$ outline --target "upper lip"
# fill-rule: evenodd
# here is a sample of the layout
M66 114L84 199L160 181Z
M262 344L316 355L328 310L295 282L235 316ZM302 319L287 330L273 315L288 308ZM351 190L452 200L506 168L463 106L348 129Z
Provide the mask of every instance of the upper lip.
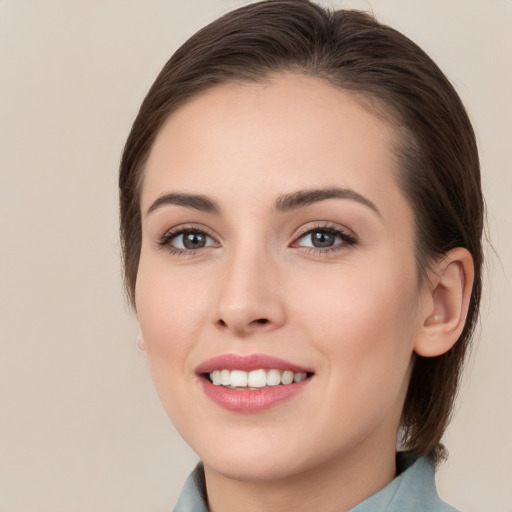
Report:
M233 370L251 371L261 369L276 369L282 371L288 370L297 373L313 373L311 369L293 363L273 356L262 354L240 355L239 354L227 353L209 359L201 363L196 370L196 374L203 374L222 369Z

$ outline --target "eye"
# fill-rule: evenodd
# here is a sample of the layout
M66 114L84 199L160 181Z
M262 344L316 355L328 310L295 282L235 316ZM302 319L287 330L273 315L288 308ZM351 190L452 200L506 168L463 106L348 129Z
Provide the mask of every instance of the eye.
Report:
M208 247L217 246L218 244L214 239L205 232L196 228L182 228L177 230L169 232L163 236L159 243L160 246L168 248L172 252L185 252L196 251Z
M340 249L346 246L356 245L357 241L355 237L339 227L327 226L320 226L312 229L309 229L298 237L292 246L295 247L301 247L320 252L327 252Z
M309 246L319 248L325 248L333 246L341 241L341 237L333 233L325 231L316 230L311 232L307 235L303 237L304 246Z

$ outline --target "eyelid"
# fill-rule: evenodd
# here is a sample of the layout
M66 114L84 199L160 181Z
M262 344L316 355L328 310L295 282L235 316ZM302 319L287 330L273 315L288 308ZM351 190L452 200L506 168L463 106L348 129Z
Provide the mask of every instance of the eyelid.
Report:
M176 254L189 254L196 253L198 250L205 249L216 246L220 246L220 243L215 235L213 235L209 229L202 225L194 224L181 224L167 230L156 242L158 246ZM179 236L188 232L194 232L203 234L215 242L215 244L196 249L178 248L171 245L172 241Z
M294 236L295 239L300 237L312 231L324 229L330 231L328 230L339 232L355 239L356 241L357 237L353 231L346 227L337 223L330 221L324 221L320 220L307 223L300 228L298 230Z
M358 244L358 238L352 231L347 228L329 221L317 221L317 222L303 226L295 235L291 247L306 249L309 252L315 252L322 253L331 252L343 249L348 246L352 246ZM326 248L302 246L298 244L299 240L310 234L316 231L325 231L340 237L342 242Z
M329 221L318 221L306 224L299 229L294 236L290 247L303 249L309 252L314 252L322 254L338 251L357 244L358 240L357 236L350 230L343 226ZM203 225L190 223L191 224L181 224L168 229L156 242L158 246L174 254L190 255L195 254L199 251L214 247L219 247L221 244L216 236L212 233L210 229ZM214 243L195 249L180 248L172 246L172 241L181 235L188 232L193 232L200 233L211 239ZM298 242L307 235L316 231L325 231L338 237L342 240L332 246L325 247L303 246Z

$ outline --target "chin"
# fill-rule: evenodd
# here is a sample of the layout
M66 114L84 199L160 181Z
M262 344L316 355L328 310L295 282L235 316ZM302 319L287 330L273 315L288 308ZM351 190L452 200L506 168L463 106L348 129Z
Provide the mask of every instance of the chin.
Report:
M223 445L216 444L198 452L206 467L227 478L249 482L276 482L306 474L311 471L315 472L324 465L329 465L333 460L334 452L319 445L311 451L307 449L314 447L314 441L299 436L293 437L293 433L287 433L286 439L279 436L271 441L263 433L259 438L259 442L241 444L227 443Z
M292 462L285 460L278 454L272 458L252 455L240 457L231 457L227 458L216 455L211 460L207 457L202 460L205 466L226 478L242 481L262 482L283 480L295 474L300 473L302 468L296 461Z

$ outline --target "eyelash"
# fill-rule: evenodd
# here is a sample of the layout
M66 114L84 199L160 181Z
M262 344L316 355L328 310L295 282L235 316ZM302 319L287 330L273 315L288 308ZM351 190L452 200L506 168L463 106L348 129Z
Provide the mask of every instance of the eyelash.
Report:
M181 255L185 256L190 255L196 255L199 249L190 249L184 248L184 249L173 247L171 242L181 235L188 234L195 234L204 236L213 240L218 244L212 236L208 232L203 229L192 226L182 226L165 233L157 243L159 247L164 248L172 255ZM203 249L211 246L199 248Z
M349 246L353 246L358 243L358 239L353 235L338 226L326 223L321 223L313 227L309 226L298 233L290 247L298 247L303 249L308 253L326 254L339 251ZM164 248L172 255L196 255L199 250L214 246L214 244L196 249L178 248L172 246L171 242L181 235L188 234L196 234L204 236L212 240L217 244L219 244L206 230L191 226L189 227L180 227L165 233L157 243L159 247ZM312 247L303 247L297 244L301 239L316 232L320 232L329 234L340 238L341 242L333 246L324 248Z
M326 233L340 238L341 242L330 247L323 248L313 247L302 247L308 253L324 254L336 252L345 249L346 247L355 246L358 242L356 236L339 227L339 226L327 223L320 223L312 227L309 226L300 231L293 242L292 247L301 247L297 245L298 241L316 232Z

